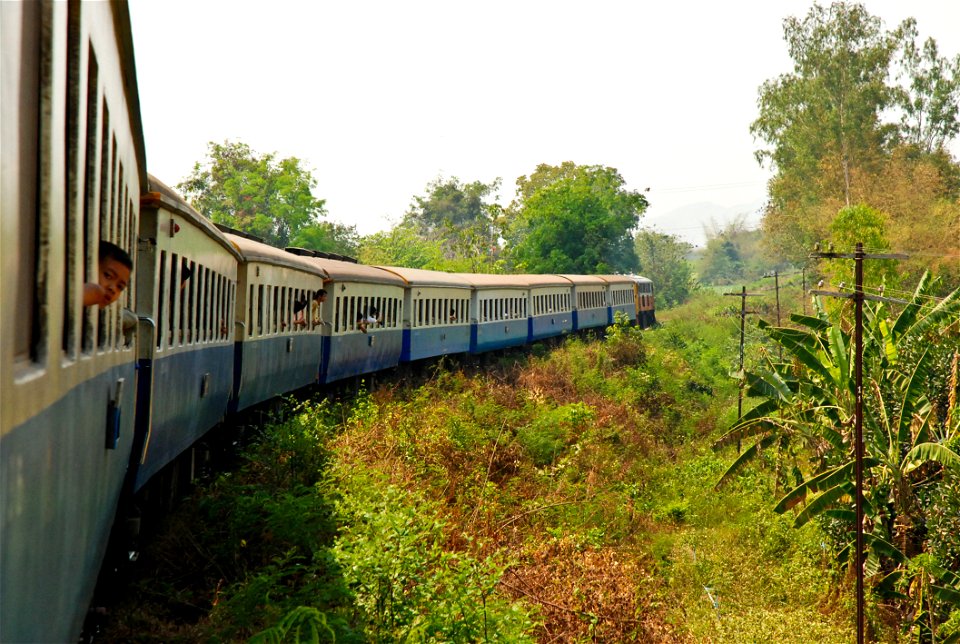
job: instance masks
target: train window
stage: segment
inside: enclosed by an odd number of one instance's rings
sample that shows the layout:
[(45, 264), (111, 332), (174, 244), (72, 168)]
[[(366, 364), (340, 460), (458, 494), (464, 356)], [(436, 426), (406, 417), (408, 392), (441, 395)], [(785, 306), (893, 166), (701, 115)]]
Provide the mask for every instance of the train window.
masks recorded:
[(263, 333), (263, 317), (264, 301), (264, 285), (258, 285), (258, 290), (256, 312), (257, 323), (256, 321), (257, 336), (261, 336)]
[(196, 261), (190, 261), (189, 268), (191, 277), (187, 282), (188, 296), (187, 294), (188, 309), (186, 335), (186, 343), (189, 344), (196, 342), (199, 331), (199, 303), (198, 299), (199, 291), (199, 282), (198, 267)]
[(211, 307), (213, 303), (211, 272), (209, 268), (203, 266), (201, 287), (202, 291), (202, 306), (200, 307), (202, 320), (201, 325), (201, 331), (199, 335), (199, 340), (205, 342), (212, 339), (211, 325), (212, 315)]
[(156, 346), (157, 350), (161, 350), (165, 326), (165, 320), (164, 316), (168, 314), (165, 308), (166, 268), (167, 252), (161, 250), (159, 262), (157, 296), (156, 339)]
[[(47, 37), (41, 42), (26, 37), (22, 42), (22, 71), (18, 97), (8, 97), (20, 101), (21, 108), (18, 113), (22, 119), (18, 133), (3, 128), (4, 139), (2, 143), (6, 154), (7, 147), (16, 148), (20, 155), (19, 214), (10, 216), (18, 233), (17, 246), (21, 254), (21, 265), (35, 269), (16, 271), (16, 301), (30, 304), (23, 308), (22, 314), (12, 316), (14, 323), (14, 355), (17, 360), (36, 362), (40, 359), (39, 332), (41, 301), (37, 277), (41, 272), (41, 256), (38, 252), (38, 234), (40, 206), (38, 195), (39, 175), (38, 171), (40, 142), (37, 136), (40, 131), (39, 114), (44, 111), (26, 107), (35, 104), (38, 98), (44, 99), (50, 94), (42, 90), (41, 83), (45, 82), (48, 74), (46, 67), (41, 71), (41, 64), (48, 56), (50, 29), (41, 29), (41, 23), (51, 23), (52, 6), (38, 3), (21, 3), (23, 19), (22, 34), (44, 33)], [(17, 138), (7, 141), (6, 135)]]
[(253, 337), (254, 333), (254, 298), (255, 286), (251, 283), (249, 290), (249, 295), (247, 299), (248, 307), (248, 312), (246, 320), (247, 337)]

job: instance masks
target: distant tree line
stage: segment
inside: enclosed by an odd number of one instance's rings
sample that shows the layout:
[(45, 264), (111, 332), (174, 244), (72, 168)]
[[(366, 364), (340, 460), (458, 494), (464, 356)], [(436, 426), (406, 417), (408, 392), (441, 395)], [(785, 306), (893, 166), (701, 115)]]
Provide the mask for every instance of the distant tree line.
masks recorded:
[[(801, 265), (816, 242), (832, 243), (843, 250), (862, 240), (871, 250), (892, 249), (913, 252), (916, 258), (899, 266), (871, 263), (869, 280), (895, 285), (915, 279), (926, 267), (946, 276), (945, 285), (960, 282), (960, 166), (945, 147), (959, 131), (960, 57), (944, 58), (932, 39), (918, 45), (915, 20), (909, 18), (890, 32), (860, 4), (837, 2), (825, 8), (815, 4), (805, 17), (784, 20), (784, 34), (794, 69), (764, 83), (759, 90), (759, 115), (749, 128), (762, 145), (756, 159), (774, 169), (760, 231), (748, 230), (741, 219), (707, 231), (709, 238), (695, 266), (689, 262), (691, 247), (674, 236), (639, 228), (649, 204), (645, 195), (629, 188), (616, 168), (567, 162), (538, 165), (531, 174), (517, 178), (514, 199), (505, 207), (497, 202), (501, 178), (488, 182), (439, 177), (413, 198), (401, 221), (388, 230), (361, 238), (355, 227), (326, 221), (325, 202), (312, 196), (317, 181), (298, 159), (257, 153), (241, 142), (210, 143), (207, 158), (177, 187), (200, 212), (218, 222), (252, 233), (277, 246), (298, 246), (356, 256), (368, 263), (463, 272), (564, 273), (642, 273), (655, 281), (660, 307), (685, 301), (698, 283), (731, 284), (753, 280), (769, 270)], [(826, 276), (842, 280), (844, 267), (819, 266)]]

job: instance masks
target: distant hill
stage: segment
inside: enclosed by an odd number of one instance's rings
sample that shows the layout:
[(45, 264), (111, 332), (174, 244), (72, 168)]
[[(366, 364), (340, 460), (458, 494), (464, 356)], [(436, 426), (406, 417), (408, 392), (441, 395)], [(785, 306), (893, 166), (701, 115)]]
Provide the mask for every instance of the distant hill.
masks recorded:
[(698, 247), (706, 244), (705, 229), (715, 226), (722, 228), (738, 216), (745, 215), (747, 226), (751, 228), (759, 226), (761, 219), (762, 200), (752, 203), (744, 203), (727, 207), (711, 202), (701, 202), (690, 204), (661, 213), (653, 205), (641, 221), (641, 228), (650, 229), (673, 235)]

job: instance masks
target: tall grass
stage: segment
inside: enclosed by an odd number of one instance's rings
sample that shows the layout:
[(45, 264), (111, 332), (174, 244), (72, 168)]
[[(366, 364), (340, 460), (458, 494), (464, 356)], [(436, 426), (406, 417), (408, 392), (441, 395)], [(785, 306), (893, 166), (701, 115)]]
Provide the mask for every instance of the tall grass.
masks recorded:
[(269, 429), (239, 472), (224, 476), (193, 503), (184, 518), (206, 559), (203, 590), (189, 590), (212, 606), (189, 626), (167, 622), (165, 641), (186, 630), (193, 637), (233, 640), (254, 636), (262, 641), (525, 641), (851, 641), (852, 618), (847, 592), (813, 524), (798, 532), (769, 510), (773, 482), (760, 465), (720, 492), (713, 486), (731, 455), (714, 453), (708, 446), (735, 417), (739, 321), (729, 315), (731, 299), (702, 293), (694, 302), (670, 311), (662, 327), (648, 332), (618, 326), (602, 341), (568, 338), (557, 348), (508, 357), (478, 371), (467, 367), (436, 369), (421, 386), (373, 389), (341, 405), (314, 402), (300, 407), (290, 422)]

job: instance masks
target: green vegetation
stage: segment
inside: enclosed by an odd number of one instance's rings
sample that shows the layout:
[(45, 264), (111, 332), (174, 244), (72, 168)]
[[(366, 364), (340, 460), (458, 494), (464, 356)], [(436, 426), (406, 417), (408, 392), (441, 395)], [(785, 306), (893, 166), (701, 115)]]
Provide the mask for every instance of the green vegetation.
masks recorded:
[(277, 161), (273, 153), (259, 155), (244, 143), (227, 141), (222, 144), (208, 143), (208, 159), (203, 163), (196, 163), (190, 176), (176, 187), (198, 211), (214, 221), (261, 237), (268, 243), (281, 248), (289, 245), (298, 235), (319, 225), (318, 218), (325, 215), (324, 201), (313, 197), (311, 191), (317, 184), (310, 171), (303, 168), (299, 159), (292, 157)]
[(638, 192), (627, 189), (624, 180), (616, 169), (597, 165), (581, 166), (565, 161), (560, 167), (541, 164), (529, 178), (523, 176), (517, 180), (517, 200), (508, 208), (504, 237), (512, 264), (519, 272), (536, 273), (599, 273), (630, 272), (637, 268), (637, 260), (633, 244), (633, 232), (648, 204), (646, 198)]
[(816, 242), (830, 239), (845, 251), (850, 250), (847, 236), (833, 237), (831, 227), (841, 209), (862, 205), (874, 209), (885, 225), (890, 244), (898, 250), (925, 253), (898, 267), (911, 284), (929, 267), (957, 282), (957, 235), (943, 235), (943, 230), (960, 228), (960, 168), (945, 147), (960, 129), (960, 55), (941, 57), (933, 39), (918, 46), (916, 22), (911, 18), (889, 31), (861, 4), (835, 1), (828, 7), (814, 5), (804, 18), (791, 17), (784, 20), (784, 36), (794, 69), (764, 83), (759, 92), (759, 115), (750, 130), (766, 146), (757, 152), (758, 161), (769, 163), (775, 174), (769, 185), (769, 198), (762, 225), (771, 256), (799, 263)]
[[(729, 427), (739, 428), (749, 448), (747, 424), (736, 424), (738, 320), (730, 299), (701, 292), (694, 301), (662, 315), (664, 326), (652, 331), (614, 326), (603, 341), (569, 338), (556, 348), (493, 356), (483, 369), (444, 362), (408, 380), (408, 386), (378, 388), (339, 402), (325, 400), (295, 405), (246, 452), (241, 469), (222, 475), (169, 520), (169, 528), (141, 558), (146, 577), (130, 595), (131, 609), (115, 620), (107, 641), (550, 641), (851, 641), (854, 627), (852, 577), (842, 558), (850, 529), (842, 514), (787, 507), (802, 487), (817, 489), (818, 464), (846, 474), (844, 454), (823, 451), (829, 426), (814, 420), (848, 413), (849, 385), (839, 386), (837, 402), (783, 413), (781, 426), (798, 428), (778, 444), (739, 461), (733, 447), (713, 448)], [(874, 532), (905, 557), (901, 566), (886, 550), (876, 550), (868, 611), (873, 637), (880, 641), (924, 641), (928, 632), (942, 638), (957, 630), (960, 617), (949, 612), (943, 589), (960, 567), (958, 476), (942, 468), (947, 452), (924, 448), (920, 461), (877, 443), (876, 486), (871, 494)], [(957, 398), (955, 304), (946, 304), (937, 323), (919, 309), (871, 314), (871, 337), (892, 339), (875, 358), (904, 365), (922, 363), (929, 375), (922, 388), (885, 375), (878, 392), (891, 407), (885, 419), (918, 446), (941, 434)], [(801, 361), (785, 373), (773, 359), (776, 339), (824, 339), (823, 352), (849, 343), (846, 333), (818, 316), (794, 331), (750, 331), (747, 363), (797, 381), (799, 366), (830, 379), (848, 370), (827, 360), (819, 372)], [(898, 506), (896, 476), (909, 483), (915, 499)], [(765, 413), (763, 397), (747, 398), (748, 421)], [(785, 388), (825, 396), (829, 386), (814, 379), (809, 387)], [(933, 351), (918, 332), (947, 332)], [(760, 392), (760, 379), (750, 375), (751, 394)]]

